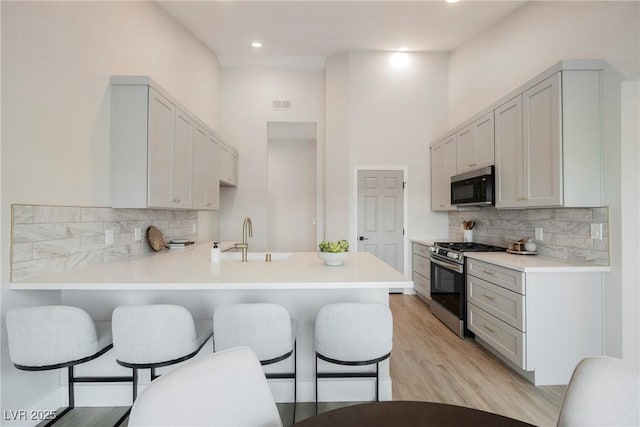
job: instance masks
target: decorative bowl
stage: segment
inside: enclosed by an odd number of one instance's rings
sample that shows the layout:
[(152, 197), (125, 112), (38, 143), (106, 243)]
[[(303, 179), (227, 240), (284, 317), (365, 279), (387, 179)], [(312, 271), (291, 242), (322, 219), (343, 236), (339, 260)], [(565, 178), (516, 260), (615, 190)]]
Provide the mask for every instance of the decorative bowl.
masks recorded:
[(337, 266), (342, 265), (344, 261), (348, 256), (348, 252), (334, 252), (336, 253), (328, 252), (318, 252), (318, 256), (324, 261), (326, 265), (333, 266)]

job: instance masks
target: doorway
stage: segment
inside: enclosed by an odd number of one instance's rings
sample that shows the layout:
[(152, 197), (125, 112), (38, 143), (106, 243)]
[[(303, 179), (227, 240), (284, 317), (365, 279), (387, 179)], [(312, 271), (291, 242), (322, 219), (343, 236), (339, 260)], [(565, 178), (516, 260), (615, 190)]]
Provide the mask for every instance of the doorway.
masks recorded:
[(316, 123), (268, 122), (267, 127), (267, 142), (268, 210), (268, 231), (267, 248), (271, 251), (315, 251), (317, 242), (317, 156)]
[(358, 251), (370, 252), (403, 274), (405, 270), (404, 243), (405, 200), (404, 196), (405, 186), (403, 170), (386, 170), (358, 169), (357, 174), (357, 209)]

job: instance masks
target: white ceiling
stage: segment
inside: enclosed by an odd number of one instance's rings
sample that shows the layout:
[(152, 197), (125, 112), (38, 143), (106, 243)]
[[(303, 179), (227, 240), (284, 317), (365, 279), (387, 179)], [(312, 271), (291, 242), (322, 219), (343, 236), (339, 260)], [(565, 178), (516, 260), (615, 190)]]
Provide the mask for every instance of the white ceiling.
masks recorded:
[[(322, 68), (326, 57), (349, 51), (392, 51), (404, 46), (411, 51), (430, 52), (449, 52), (464, 43), (522, 5), (525, 1), (492, 1), (464, 0), (450, 5), (443, 0), (434, 1), (235, 1), (159, 1), (159, 5), (216, 53), (222, 65), (226, 67), (264, 65)], [(255, 39), (264, 44), (259, 50), (249, 46)]]

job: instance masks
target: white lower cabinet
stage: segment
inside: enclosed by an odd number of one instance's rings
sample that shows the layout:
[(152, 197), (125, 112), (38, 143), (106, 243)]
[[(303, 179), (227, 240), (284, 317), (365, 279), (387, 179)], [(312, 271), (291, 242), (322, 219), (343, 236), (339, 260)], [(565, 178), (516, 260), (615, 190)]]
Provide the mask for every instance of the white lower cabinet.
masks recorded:
[(525, 358), (525, 334), (517, 329), (512, 327), (472, 304), (468, 304), (468, 328), (484, 340), (517, 366), (523, 369), (526, 367)]
[(576, 365), (582, 358), (603, 354), (602, 329), (602, 273), (569, 268), (550, 271), (543, 270), (524, 272), (467, 257), (467, 309), (468, 327), (476, 336), (476, 340), (506, 362), (514, 369), (536, 385), (567, 384)]
[(430, 258), (429, 260), (430, 255), (429, 246), (417, 243), (413, 243), (412, 263), (413, 267), (412, 278), (417, 294), (425, 299), (429, 300), (431, 299), (430, 292)]

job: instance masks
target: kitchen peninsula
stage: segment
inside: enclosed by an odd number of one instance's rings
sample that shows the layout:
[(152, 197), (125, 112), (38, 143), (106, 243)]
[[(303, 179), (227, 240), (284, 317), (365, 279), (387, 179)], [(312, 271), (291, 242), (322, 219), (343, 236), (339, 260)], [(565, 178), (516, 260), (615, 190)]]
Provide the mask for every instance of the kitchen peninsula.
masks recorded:
[[(222, 262), (214, 263), (209, 260), (210, 244), (197, 244), (185, 249), (167, 251), (149, 256), (128, 258), (116, 262), (91, 266), (72, 271), (36, 277), (10, 285), (13, 290), (61, 290), (61, 303), (80, 307), (86, 310), (97, 320), (110, 320), (112, 311), (119, 305), (172, 303), (184, 306), (198, 319), (212, 319), (213, 311), (219, 306), (236, 303), (271, 302), (283, 305), (295, 320), (298, 357), (298, 401), (310, 401), (314, 400), (313, 381), (313, 327), (316, 313), (323, 305), (339, 302), (372, 302), (389, 305), (388, 288), (413, 288), (412, 281), (371, 254), (351, 252), (342, 266), (326, 266), (315, 252), (272, 253), (271, 262), (265, 262), (265, 253), (249, 253), (249, 261), (243, 263), (236, 257), (239, 253), (223, 253)], [(79, 384), (77, 393), (79, 406), (110, 406), (130, 404), (130, 391), (128, 386), (89, 384)], [(340, 381), (324, 381), (321, 385), (321, 400), (334, 401), (365, 400), (374, 398), (374, 382), (369, 379), (345, 379)], [(101, 358), (82, 367), (90, 375), (121, 375), (124, 369), (117, 365), (111, 351)], [(391, 400), (391, 381), (389, 375), (388, 360), (380, 364), (380, 400)], [(271, 384), (277, 401), (292, 401), (292, 392), (288, 380), (272, 380)], [(285, 360), (269, 367), (273, 372), (287, 369), (289, 361)], [(206, 344), (199, 356), (210, 353), (213, 346)], [(140, 384), (148, 383), (148, 378), (142, 377)], [(333, 371), (341, 367), (330, 366)]]

